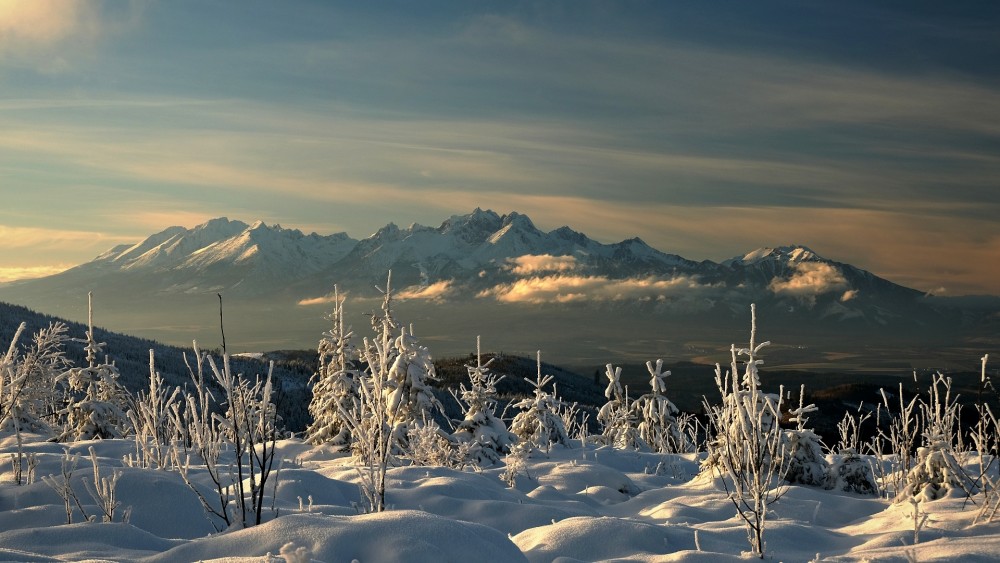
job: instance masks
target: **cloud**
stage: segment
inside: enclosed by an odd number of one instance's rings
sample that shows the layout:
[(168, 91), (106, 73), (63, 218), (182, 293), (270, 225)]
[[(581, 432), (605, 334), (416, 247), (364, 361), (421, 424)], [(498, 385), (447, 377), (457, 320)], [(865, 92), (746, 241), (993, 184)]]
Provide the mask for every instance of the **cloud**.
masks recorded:
[(840, 298), (840, 302), (846, 302), (850, 301), (854, 299), (858, 296), (858, 290), (854, 289), (843, 292), (845, 293)]
[(103, 233), (84, 231), (52, 229), (40, 227), (29, 227), (9, 226), (0, 224), (0, 238), (5, 248), (26, 249), (36, 249), (40, 248), (49, 249), (58, 248), (68, 244), (76, 246), (85, 246), (89, 247), (110, 246), (117, 243), (124, 242), (122, 238), (109, 236)]
[(0, 267), (0, 283), (26, 279), (38, 278), (56, 274), (69, 269), (72, 265), (65, 265), (43, 266), (5, 267)]
[(435, 302), (442, 301), (455, 292), (452, 281), (448, 280), (442, 280), (426, 286), (412, 286), (396, 294), (395, 297), (400, 300), (423, 300)]
[(547, 272), (564, 272), (574, 270), (577, 266), (577, 262), (575, 256), (554, 256), (546, 254), (547, 255), (525, 255), (507, 260), (512, 267), (511, 271), (516, 275), (523, 276)]
[(98, 3), (84, 0), (0, 0), (0, 62), (31, 68), (43, 73), (54, 74), (69, 70), (72, 66), (71, 61), (88, 52), (102, 33), (103, 26), (99, 11)]
[(534, 304), (557, 303), (625, 301), (662, 301), (679, 296), (689, 297), (692, 292), (713, 287), (700, 283), (695, 277), (679, 276), (671, 279), (647, 278), (611, 279), (604, 276), (576, 276), (555, 274), (520, 279), (510, 284), (502, 284), (480, 292), (477, 297), (484, 298), (493, 297), (498, 301), (506, 303), (525, 303)]
[[(847, 288), (847, 281), (840, 270), (832, 265), (821, 262), (800, 262), (795, 264), (795, 273), (787, 280), (777, 278), (773, 279), (769, 286), (770, 290), (777, 295), (788, 295), (799, 299), (808, 304), (814, 304), (817, 296), (833, 291), (843, 290)], [(845, 298), (852, 291), (848, 291), (844, 294)]]
[(0, 48), (11, 48), (16, 45), (46, 45), (56, 43), (77, 34), (90, 32), (95, 24), (95, 17), (90, 5), (82, 0), (0, 0)]

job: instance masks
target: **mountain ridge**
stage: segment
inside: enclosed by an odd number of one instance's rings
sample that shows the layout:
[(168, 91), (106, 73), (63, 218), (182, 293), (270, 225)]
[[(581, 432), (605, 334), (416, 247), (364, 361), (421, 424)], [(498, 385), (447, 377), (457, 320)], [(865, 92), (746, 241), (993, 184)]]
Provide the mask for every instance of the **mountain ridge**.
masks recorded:
[[(0, 286), (0, 299), (79, 319), (80, 295), (97, 288), (105, 306), (135, 327), (137, 308), (169, 318), (154, 325), (180, 338), (193, 311), (202, 317), (217, 293), (226, 296), (230, 309), (247, 324), (265, 321), (275, 332), (289, 332), (290, 323), (323, 316), (334, 286), (359, 299), (376, 298), (390, 270), (398, 299), (423, 306), (424, 316), (448, 303), (448, 319), (440, 322), (435, 330), (466, 332), (475, 318), (530, 316), (540, 325), (566, 321), (580, 331), (582, 322), (612, 322), (622, 334), (611, 337), (613, 341), (641, 328), (628, 326), (637, 315), (645, 318), (641, 326), (656, 326), (667, 321), (691, 328), (714, 319), (741, 319), (752, 302), (792, 334), (846, 331), (928, 333), (950, 334), (986, 323), (994, 330), (996, 312), (987, 305), (962, 309), (959, 302), (936, 300), (855, 266), (824, 258), (806, 245), (764, 247), (721, 262), (691, 260), (655, 249), (637, 237), (603, 244), (566, 225), (544, 233), (528, 216), (514, 211), (503, 215), (478, 208), (468, 214), (450, 216), (435, 228), (414, 223), (405, 229), (391, 222), (359, 241), (344, 233), (321, 235), (257, 221), (251, 224), (219, 217), (192, 228), (168, 227), (132, 245), (118, 245), (91, 261), (49, 277)], [(285, 339), (271, 343), (275, 348), (296, 345)], [(501, 315), (497, 307), (516, 307)]]

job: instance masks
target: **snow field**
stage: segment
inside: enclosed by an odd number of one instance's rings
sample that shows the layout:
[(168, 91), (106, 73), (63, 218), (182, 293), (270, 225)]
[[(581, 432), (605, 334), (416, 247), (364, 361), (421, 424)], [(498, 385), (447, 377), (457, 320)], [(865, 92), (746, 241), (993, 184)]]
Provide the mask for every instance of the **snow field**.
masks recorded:
[[(553, 447), (548, 456), (537, 454), (528, 460), (513, 489), (501, 482), (502, 465), (478, 471), (416, 466), (389, 469), (386, 513), (359, 514), (358, 474), (350, 456), (294, 440), (278, 442), (278, 456), (282, 461), (275, 497), (269, 492), (263, 525), (216, 533), (194, 494), (176, 472), (123, 467), (122, 458), (134, 449), (132, 440), (97, 440), (58, 445), (28, 434), (23, 451), (37, 454), (38, 463), (35, 482), (17, 486), (7, 462), (0, 473), (0, 561), (310, 561), (331, 562), (422, 561), (590, 561), (681, 562), (748, 560), (746, 531), (718, 478), (698, 473), (698, 454), (655, 454), (593, 446)], [(978, 509), (958, 494), (918, 505), (929, 516), (914, 546), (912, 504), (792, 485), (769, 511), (766, 559), (780, 561), (836, 561), (994, 561), (1000, 553), (1000, 523), (972, 523)], [(95, 450), (102, 475), (121, 470), (116, 492), (122, 511), (129, 509), (128, 523), (85, 522), (74, 506), (74, 524), (67, 524), (62, 498), (39, 477), (59, 474), (64, 452), (88, 455), (89, 447)], [(88, 515), (100, 512), (82, 483), (93, 479), (89, 459), (83, 459), (70, 479)], [(0, 460), (17, 451), (16, 438), (7, 434), (0, 439)]]

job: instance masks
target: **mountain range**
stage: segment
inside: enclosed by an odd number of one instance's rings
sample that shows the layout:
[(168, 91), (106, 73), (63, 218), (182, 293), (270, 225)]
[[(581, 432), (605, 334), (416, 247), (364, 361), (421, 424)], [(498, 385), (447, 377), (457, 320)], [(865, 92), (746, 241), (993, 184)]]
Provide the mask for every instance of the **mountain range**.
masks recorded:
[[(666, 326), (683, 325), (687, 335), (709, 336), (723, 324), (745, 331), (750, 303), (755, 303), (770, 325), (788, 335), (854, 335), (863, 340), (948, 339), (955, 342), (995, 335), (1000, 306), (968, 307), (924, 295), (851, 265), (827, 259), (801, 245), (757, 249), (723, 262), (695, 261), (657, 250), (637, 238), (606, 245), (566, 226), (544, 233), (524, 214), (478, 210), (448, 218), (439, 227), (386, 225), (361, 241), (342, 233), (325, 236), (282, 227), (218, 218), (192, 228), (170, 227), (136, 244), (113, 247), (93, 260), (56, 275), (0, 286), (0, 299), (71, 318), (82, 318), (87, 291), (94, 290), (99, 309), (113, 326), (178, 343), (218, 326), (216, 293), (225, 297), (227, 314), (246, 336), (247, 347), (311, 347), (317, 340), (334, 285), (361, 305), (355, 313), (372, 310), (389, 271), (398, 305), (431, 329), (426, 335), (442, 343), (482, 330), (514, 338), (515, 347), (527, 346), (530, 334), (543, 350), (556, 332), (569, 357), (575, 332), (580, 338), (576, 348), (599, 347), (611, 356), (634, 345), (637, 339), (654, 342), (650, 347), (691, 347), (672, 336)], [(593, 328), (602, 324), (608, 329), (602, 334)]]

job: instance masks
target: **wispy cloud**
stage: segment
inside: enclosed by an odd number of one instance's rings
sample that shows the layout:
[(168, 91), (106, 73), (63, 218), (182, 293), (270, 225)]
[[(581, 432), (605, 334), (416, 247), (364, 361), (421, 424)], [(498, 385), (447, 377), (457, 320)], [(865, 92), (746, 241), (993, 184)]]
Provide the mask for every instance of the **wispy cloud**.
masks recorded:
[(442, 302), (455, 293), (452, 281), (448, 280), (442, 280), (426, 286), (415, 286), (404, 289), (394, 296), (400, 300), (419, 300), (435, 302)]
[(52, 229), (41, 227), (24, 227), (0, 225), (0, 238), (6, 248), (22, 249), (59, 247), (67, 244), (93, 246), (117, 244), (123, 240), (103, 233), (83, 231)]
[(0, 283), (28, 279), (32, 279), (56, 274), (66, 270), (73, 266), (72, 264), (63, 264), (61, 265), (29, 266), (19, 267), (0, 267)]

